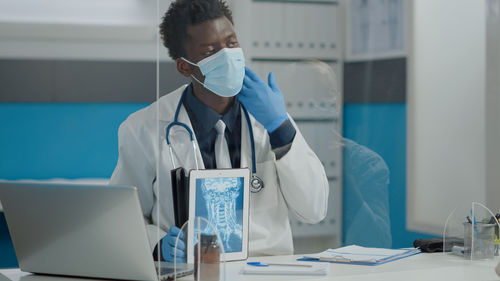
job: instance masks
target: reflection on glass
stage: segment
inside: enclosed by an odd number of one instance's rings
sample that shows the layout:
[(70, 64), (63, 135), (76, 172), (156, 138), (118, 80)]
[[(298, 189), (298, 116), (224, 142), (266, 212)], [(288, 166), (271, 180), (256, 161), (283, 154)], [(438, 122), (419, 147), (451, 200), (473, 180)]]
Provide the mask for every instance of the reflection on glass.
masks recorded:
[[(196, 217), (200, 217), (207, 218), (210, 224), (216, 226), (224, 245), (225, 252), (240, 252), (242, 249), (242, 239), (243, 231), (242, 227), (243, 219), (243, 177), (225, 177), (223, 178), (213, 178), (197, 179), (196, 186)], [(210, 229), (203, 229), (202, 233), (209, 233)]]
[(343, 142), (344, 148), (344, 202), (344, 228), (345, 226), (344, 244), (348, 245), (353, 244), (372, 247), (391, 247), (392, 243), (392, 239), (390, 228), (388, 189), (390, 172), (387, 165), (381, 156), (364, 146), (360, 145), (353, 141), (344, 138)]

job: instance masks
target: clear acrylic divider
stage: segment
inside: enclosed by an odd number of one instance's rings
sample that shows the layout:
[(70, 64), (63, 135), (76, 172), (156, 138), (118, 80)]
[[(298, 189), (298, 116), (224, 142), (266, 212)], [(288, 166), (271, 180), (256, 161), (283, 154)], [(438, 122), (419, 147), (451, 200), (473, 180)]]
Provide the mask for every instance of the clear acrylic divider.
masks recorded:
[(493, 213), (483, 204), (476, 202), (472, 202), (470, 206), (467, 204), (456, 208), (451, 212), (446, 221), (443, 233), (443, 251), (462, 256), (466, 259), (477, 260), (493, 259), (495, 252), (495, 236), (496, 230), (500, 226)]
[[(219, 232), (215, 226), (211, 224), (208, 220), (202, 217), (196, 217), (191, 221), (187, 221), (182, 227), (176, 238), (174, 252), (174, 281), (183, 276), (179, 272), (188, 270), (192, 270), (194, 276), (194, 280), (201, 281), (226, 281), (226, 267), (225, 250)], [(178, 255), (184, 257), (183, 259), (177, 258)]]

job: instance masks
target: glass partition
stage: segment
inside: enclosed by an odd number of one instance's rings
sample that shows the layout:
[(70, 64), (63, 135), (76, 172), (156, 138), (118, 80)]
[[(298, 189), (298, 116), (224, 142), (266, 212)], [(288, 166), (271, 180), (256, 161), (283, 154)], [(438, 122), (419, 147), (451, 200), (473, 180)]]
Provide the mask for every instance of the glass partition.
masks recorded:
[[(25, 180), (48, 183), (64, 183), (90, 185), (106, 185), (110, 183), (117, 185), (138, 185), (137, 181), (130, 181), (124, 175), (111, 178), (115, 170), (128, 170), (118, 160), (120, 155), (121, 161), (139, 160), (126, 151), (135, 140), (131, 138), (126, 125), (120, 126), (131, 114), (147, 107), (156, 100), (156, 60), (157, 9), (155, 1), (65, 1), (53, 0), (43, 1), (23, 0), (19, 1), (0, 1), (0, 129), (2, 136), (0, 142), (0, 179), (18, 181)], [(18, 265), (2, 213), (0, 267), (17, 267)], [(127, 171), (136, 170), (135, 164)], [(144, 203), (143, 193), (139, 200)]]
[[(495, 214), (500, 212), (499, 99), (500, 2), (496, 0), (431, 1), (395, 0), (264, 0), (68, 1), (0, 0), (0, 151), (0, 179), (136, 186), (153, 260), (186, 263), (181, 251), (175, 250), (189, 214), (190, 170), (241, 168), (249, 171), (248, 257), (313, 253), (349, 245), (390, 248), (412, 247), (414, 239), (442, 237), (449, 213), (465, 202), (479, 202)], [(218, 233), (232, 233), (235, 196), (227, 186), (216, 191), (218, 204), (210, 205)], [(463, 224), (468, 210), (462, 211), (449, 226), (463, 240)], [(12, 246), (8, 247), (8, 262), (4, 266), (17, 266)], [(6, 226), (0, 232), (8, 240)]]

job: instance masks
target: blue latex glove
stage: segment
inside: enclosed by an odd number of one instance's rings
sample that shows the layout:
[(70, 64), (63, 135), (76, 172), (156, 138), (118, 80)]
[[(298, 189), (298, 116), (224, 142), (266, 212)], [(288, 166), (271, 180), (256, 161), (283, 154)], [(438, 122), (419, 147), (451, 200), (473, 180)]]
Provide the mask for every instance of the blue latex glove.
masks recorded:
[(242, 89), (238, 95), (238, 99), (244, 106), (266, 129), (270, 134), (283, 124), (288, 118), (286, 111), (283, 95), (279, 89), (272, 72), (268, 76), (268, 84), (265, 83), (257, 74), (247, 67), (245, 67), (245, 75)]
[(178, 240), (177, 244), (176, 257), (176, 261), (180, 263), (186, 263), (186, 245), (183, 240), (185, 237), (184, 233), (176, 226), (172, 226), (164, 237), (161, 241), (161, 254), (164, 260), (168, 262), (174, 262), (174, 253), (176, 240), (180, 232), (181, 233)]

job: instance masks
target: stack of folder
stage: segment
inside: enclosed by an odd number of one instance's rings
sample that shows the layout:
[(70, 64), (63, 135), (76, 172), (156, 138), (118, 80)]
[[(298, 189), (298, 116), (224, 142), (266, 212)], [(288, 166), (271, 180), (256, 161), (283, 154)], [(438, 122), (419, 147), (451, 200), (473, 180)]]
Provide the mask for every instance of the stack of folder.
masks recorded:
[(336, 249), (329, 249), (323, 252), (317, 254), (307, 255), (299, 259), (301, 261), (315, 261), (332, 262), (352, 264), (363, 265), (378, 265), (411, 256), (420, 253), (420, 249), (396, 249), (374, 248), (370, 248), (353, 245), (348, 246)]

